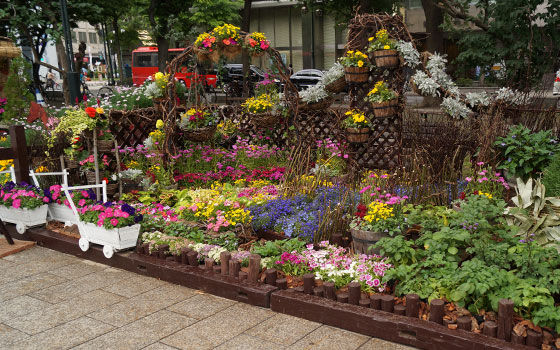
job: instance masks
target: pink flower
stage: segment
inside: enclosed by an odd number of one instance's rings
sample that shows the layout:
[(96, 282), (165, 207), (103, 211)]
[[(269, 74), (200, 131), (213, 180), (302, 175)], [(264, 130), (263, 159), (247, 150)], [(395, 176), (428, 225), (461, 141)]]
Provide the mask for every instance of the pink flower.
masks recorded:
[(373, 286), (377, 287), (378, 286), (380, 285), (380, 280), (378, 279), (373, 279)]
[(47, 197), (43, 197), (43, 201), (44, 203), (48, 203), (49, 202), (49, 198)]
[(78, 205), (81, 207), (83, 207), (86, 203), (85, 199), (82, 199), (78, 201)]
[(484, 165), (484, 162), (478, 162), (477, 165), (480, 166)]
[(118, 219), (114, 218), (110, 220), (110, 222), (113, 226), (117, 226), (119, 222)]
[(464, 179), (468, 182), (471, 182), (472, 180), (472, 178), (471, 177), (467, 177)]
[(17, 209), (21, 207), (21, 200), (19, 199), (15, 199), (12, 203), (13, 208), (16, 208)]
[(99, 220), (97, 223), (97, 226), (102, 227), (104, 222), (103, 220)]

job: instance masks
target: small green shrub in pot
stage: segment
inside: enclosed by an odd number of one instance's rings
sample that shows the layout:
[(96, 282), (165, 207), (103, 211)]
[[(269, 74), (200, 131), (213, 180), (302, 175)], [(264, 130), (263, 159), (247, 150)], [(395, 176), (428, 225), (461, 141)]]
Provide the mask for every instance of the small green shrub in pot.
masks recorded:
[(521, 125), (512, 126), (507, 136), (498, 138), (494, 145), (502, 155), (502, 161), (498, 168), (506, 170), (510, 176), (520, 177), (525, 181), (536, 174), (542, 172), (550, 162), (553, 156), (558, 149), (558, 141), (552, 138), (550, 130), (533, 133), (527, 128)]

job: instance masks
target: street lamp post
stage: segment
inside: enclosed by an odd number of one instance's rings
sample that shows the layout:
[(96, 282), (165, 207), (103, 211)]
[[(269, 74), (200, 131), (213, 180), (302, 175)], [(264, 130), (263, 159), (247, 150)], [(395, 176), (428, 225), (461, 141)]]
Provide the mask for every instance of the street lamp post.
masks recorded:
[(79, 73), (75, 72), (74, 59), (71, 36), (70, 28), (67, 9), (67, 0), (60, 0), (61, 16), (64, 33), (65, 42), (65, 46), (67, 57), (69, 70), (66, 74), (69, 89), (70, 93), (71, 103), (79, 99), (80, 92)]

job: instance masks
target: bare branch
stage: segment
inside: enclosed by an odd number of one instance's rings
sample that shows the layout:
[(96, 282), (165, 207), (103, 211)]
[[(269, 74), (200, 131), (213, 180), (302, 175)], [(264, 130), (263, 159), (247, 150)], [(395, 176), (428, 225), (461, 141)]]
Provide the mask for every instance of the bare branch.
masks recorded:
[(462, 9), (458, 9), (457, 3), (452, 3), (448, 0), (439, 0), (439, 2), (434, 2), (434, 5), (444, 11), (450, 16), (455, 18), (464, 20), (473, 24), (485, 31), (488, 31), (489, 28), (488, 25), (479, 19), (470, 15)]

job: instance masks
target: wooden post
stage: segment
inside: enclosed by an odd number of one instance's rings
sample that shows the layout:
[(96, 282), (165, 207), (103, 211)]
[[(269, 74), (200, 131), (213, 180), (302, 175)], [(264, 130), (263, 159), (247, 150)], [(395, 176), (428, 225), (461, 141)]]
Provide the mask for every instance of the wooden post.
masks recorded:
[(188, 254), (191, 250), (192, 249), (186, 247), (181, 249), (181, 263), (185, 265), (189, 264), (188, 258)]
[(419, 296), (416, 294), (407, 294), (406, 297), (406, 315), (407, 317), (411, 317), (418, 318), (419, 316)]
[(361, 306), (368, 308), (370, 308), (371, 303), (370, 300), (371, 299), (360, 299), (358, 305)]
[(497, 337), (497, 327), (498, 327), (496, 323), (492, 321), (485, 321), (484, 323), (483, 334), (492, 337)]
[(382, 295), (380, 294), (375, 294), (370, 297), (370, 307), (377, 310), (381, 309), (381, 301)]
[(343, 303), (348, 303), (348, 297), (349, 297), (348, 293), (341, 293), (337, 294), (337, 301)]
[(260, 255), (256, 254), (251, 254), (249, 258), (249, 270), (248, 274), (247, 279), (250, 282), (257, 282), (260, 274), (261, 268), (260, 264), (261, 260), (261, 259)]
[(205, 271), (208, 272), (213, 272), (214, 260), (215, 259), (210, 258), (206, 258), (204, 259), (205, 265)]
[(237, 259), (233, 259), (229, 261), (229, 272), (230, 276), (235, 277), (239, 277), (240, 267), (240, 261)]
[(398, 315), (405, 316), (406, 310), (406, 306), (399, 304), (394, 306), (394, 313)]
[(198, 257), (198, 252), (194, 251), (189, 251), (191, 252), (188, 252), (187, 256), (189, 264), (189, 265), (194, 266), (199, 266)]
[(498, 330), (497, 335), (499, 339), (503, 339), (507, 341), (511, 341), (511, 334), (513, 327), (513, 315), (514, 301), (507, 299), (500, 299), (498, 306)]
[(315, 296), (322, 297), (324, 296), (324, 288), (323, 286), (313, 287), (313, 293)]
[(348, 303), (354, 305), (358, 305), (360, 299), (361, 293), (361, 286), (359, 282), (350, 282), (348, 286), (348, 292), (349, 296)]
[(61, 167), (61, 171), (63, 171), (65, 169), (65, 165), (64, 156), (61, 154), (59, 157)]
[(518, 336), (513, 330), (511, 333), (511, 342), (515, 344), (522, 344), (524, 345), (526, 341), (526, 338), (521, 335), (522, 336)]
[(238, 275), (238, 278), (240, 282), (247, 280), (248, 276), (248, 274), (246, 272), (242, 271), (240, 271)]
[(527, 335), (526, 344), (527, 346), (536, 348), (541, 349), (541, 348), (543, 341), (543, 334), (537, 332), (533, 330), (527, 330)]
[(333, 300), (335, 300), (337, 299), (335, 289), (335, 283), (333, 282), (326, 282), (323, 284), (324, 290), (324, 294), (325, 298)]
[(265, 283), (269, 285), (275, 286), (276, 285), (277, 275), (277, 270), (272, 268), (271, 269), (267, 269), (265, 272)]
[(430, 315), (429, 320), (436, 323), (443, 324), (444, 306), (444, 301), (440, 299), (435, 299), (431, 301), (430, 306)]
[(281, 278), (283, 279), (277, 279), (276, 282), (276, 287), (277, 287), (282, 290), (288, 289), (287, 288), (287, 279), (285, 278)]
[[(98, 155), (97, 144), (97, 131), (94, 127), (93, 132), (93, 153), (94, 157), (95, 175), (96, 184), (100, 184), (99, 169)], [(97, 198), (100, 198), (100, 195), (99, 188), (96, 188), (96, 194)]]
[(314, 273), (307, 273), (303, 275), (304, 291), (305, 294), (313, 295), (313, 289), (315, 286), (315, 277)]
[(31, 185), (31, 180), (29, 174), (29, 160), (27, 152), (27, 146), (25, 136), (25, 131), (23, 126), (19, 125), (15, 126), (10, 126), (9, 130), (10, 136), (11, 149), (13, 154), (14, 160), (14, 167), (16, 178), (16, 182), (25, 182)]
[(229, 262), (231, 258), (231, 253), (226, 251), (220, 253), (220, 257), (221, 273), (222, 276), (227, 276), (229, 273)]
[(391, 295), (383, 295), (381, 298), (381, 310), (387, 312), (393, 312), (394, 301), (394, 297)]
[(471, 331), (472, 327), (472, 324), (471, 317), (467, 316), (462, 316), (464, 317), (459, 317), (457, 320), (458, 328), (463, 330), (470, 331)]

